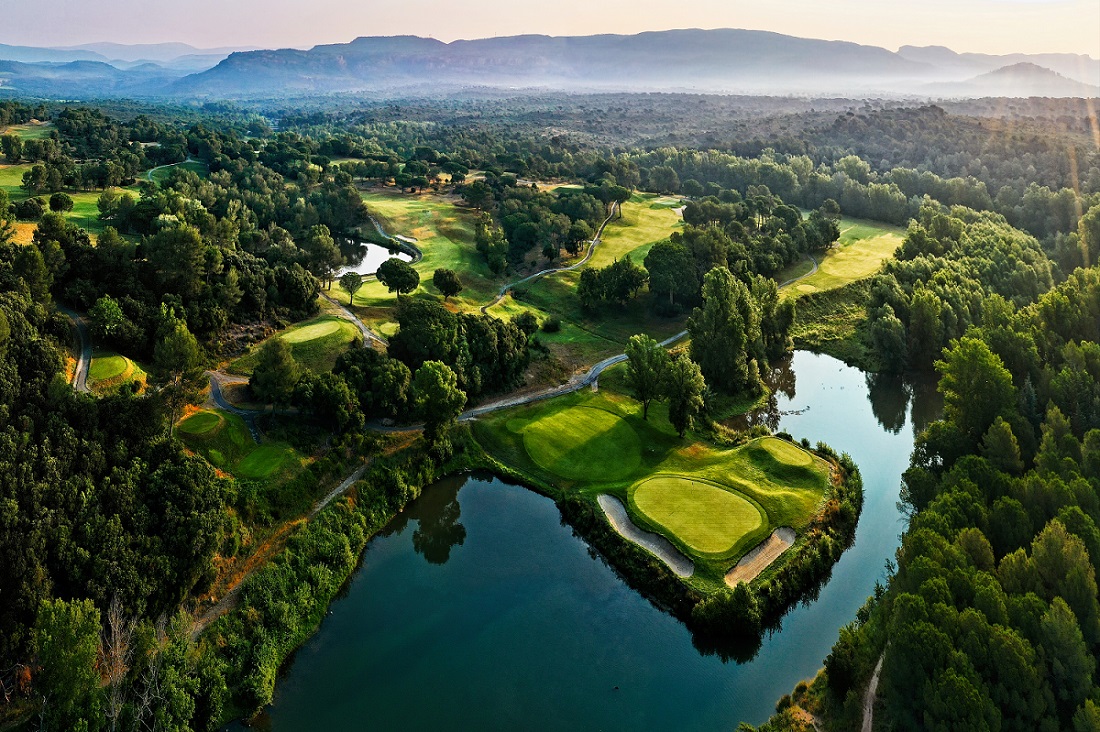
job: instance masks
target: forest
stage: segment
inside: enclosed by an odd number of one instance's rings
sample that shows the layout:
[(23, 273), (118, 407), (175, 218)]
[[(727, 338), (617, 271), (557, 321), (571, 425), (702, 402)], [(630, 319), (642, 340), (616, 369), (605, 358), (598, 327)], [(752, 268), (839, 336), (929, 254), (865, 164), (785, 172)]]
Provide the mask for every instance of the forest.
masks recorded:
[[(451, 301), (470, 286), (471, 272), (439, 267), (429, 283), (410, 264), (391, 258), (374, 278), (392, 300), (384, 311), (355, 297), (365, 278), (347, 274), (349, 242), (378, 238), (365, 191), (394, 197), (445, 196), (469, 221), (469, 269), (483, 271), (493, 293), (506, 281), (585, 261), (596, 238), (630, 209), (671, 197), (683, 220), (641, 255), (578, 270), (575, 289), (580, 325), (645, 322), (687, 332), (691, 343), (670, 359), (656, 342), (624, 339), (637, 401), (669, 401), (667, 417), (681, 438), (691, 428), (732, 440), (713, 420), (731, 400), (761, 398), (764, 372), (797, 345), (850, 355), (872, 371), (933, 374), (945, 401), (944, 417), (921, 434), (901, 494), (911, 519), (888, 579), (837, 642), (819, 678), (784, 699), (766, 730), (799, 729), (800, 707), (832, 729), (849, 729), (861, 713), (864, 688), (881, 658), (881, 707), (895, 729), (1100, 729), (1095, 663), (1100, 635), (1096, 575), (1100, 552), (1100, 152), (1088, 143), (1087, 117), (1073, 100), (1033, 101), (999, 118), (977, 103), (915, 108), (892, 103), (764, 101), (685, 95), (549, 97), (376, 103), (337, 98), (316, 106), (171, 108), (121, 102), (95, 107), (0, 100), (0, 443), (0, 724), (25, 728), (211, 730), (270, 704), (280, 668), (317, 626), (371, 537), (436, 477), (488, 463), (460, 417), (464, 409), (527, 387), (533, 373), (552, 371), (547, 342), (563, 324), (522, 309), (534, 296), (497, 298), (517, 308), (504, 315)], [(233, 470), (229, 442), (206, 442), (183, 428), (208, 411), (205, 372), (245, 357), (254, 359), (242, 387), (265, 414), (248, 418), (299, 457), (297, 467), (258, 478)], [(780, 616), (850, 543), (860, 498), (852, 488), (782, 574), (697, 607), (696, 623), (724, 630), (748, 616)], [(837, 249), (843, 216), (906, 227), (903, 242), (872, 277), (822, 295), (783, 298), (777, 285), (786, 271)], [(320, 369), (287, 339), (267, 336), (344, 307), (390, 326), (383, 351), (356, 334)], [(79, 358), (69, 313), (82, 313), (94, 342), (146, 367), (149, 378), (106, 393), (84, 393), (69, 386)], [(238, 589), (236, 607), (193, 632), (236, 567), (257, 557), (265, 561)], [(671, 138), (657, 133), (688, 104), (700, 112)], [(331, 503), (318, 503), (359, 465), (348, 492)], [(587, 508), (562, 501), (561, 511), (583, 530)], [(639, 366), (647, 355), (660, 366), (649, 393)], [(95, 209), (85, 227), (74, 222), (74, 198)], [(42, 136), (12, 131), (34, 120), (45, 125)], [(424, 440), (398, 429), (420, 423)]]

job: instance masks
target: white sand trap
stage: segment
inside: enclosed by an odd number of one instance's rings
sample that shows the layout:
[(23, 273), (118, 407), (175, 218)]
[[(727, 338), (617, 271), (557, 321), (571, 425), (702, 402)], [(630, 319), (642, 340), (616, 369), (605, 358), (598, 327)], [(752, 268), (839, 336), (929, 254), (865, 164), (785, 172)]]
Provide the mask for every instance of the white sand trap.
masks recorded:
[(788, 527), (779, 527), (767, 539), (759, 544), (742, 557), (740, 561), (725, 575), (725, 583), (732, 588), (741, 582), (750, 582), (755, 578), (793, 544), (797, 536), (795, 531)]
[(598, 501), (612, 527), (625, 538), (649, 551), (666, 564), (678, 577), (685, 578), (693, 575), (694, 567), (692, 561), (685, 556), (664, 536), (641, 529), (630, 518), (624, 505), (614, 496), (602, 494), (598, 496)]

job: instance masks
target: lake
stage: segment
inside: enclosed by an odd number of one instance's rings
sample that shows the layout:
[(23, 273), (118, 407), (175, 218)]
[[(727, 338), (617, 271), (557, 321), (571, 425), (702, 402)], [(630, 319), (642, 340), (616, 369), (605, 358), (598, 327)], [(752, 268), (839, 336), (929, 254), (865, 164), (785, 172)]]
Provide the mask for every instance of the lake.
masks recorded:
[(799, 352), (768, 377), (777, 393), (767, 408), (749, 418), (850, 454), (861, 468), (866, 496), (854, 544), (843, 556), (817, 598), (788, 612), (779, 630), (767, 636), (752, 662), (737, 664), (698, 652), (686, 627), (635, 593), (562, 523), (551, 500), (487, 475), (451, 477), (434, 485), (368, 544), (361, 566), (314, 636), (298, 651), (277, 687), (275, 703), (257, 725), (271, 730), (497, 730), (730, 730), (743, 720), (758, 725), (770, 715), (778, 698), (817, 672), (842, 626), (850, 621), (884, 575), (906, 523), (897, 506), (901, 473), (908, 465), (915, 430), (938, 416), (939, 403), (933, 387), (867, 375), (830, 357)]

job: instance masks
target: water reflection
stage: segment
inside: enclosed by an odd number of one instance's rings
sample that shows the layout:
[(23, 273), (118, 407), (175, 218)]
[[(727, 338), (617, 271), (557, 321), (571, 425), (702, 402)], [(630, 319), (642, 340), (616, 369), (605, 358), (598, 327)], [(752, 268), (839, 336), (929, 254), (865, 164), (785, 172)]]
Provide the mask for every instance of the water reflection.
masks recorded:
[(339, 247), (347, 265), (339, 270), (338, 275), (353, 272), (363, 275), (374, 274), (382, 263), (393, 256), (407, 262), (412, 262), (412, 256), (406, 252), (399, 250), (392, 250), (380, 245), (356, 239), (347, 238), (339, 240)]
[(458, 475), (439, 481), (430, 491), (425, 491), (380, 532), (383, 536), (401, 535), (412, 520), (417, 523), (412, 535), (412, 543), (415, 551), (431, 564), (442, 565), (450, 559), (452, 547), (463, 545), (467, 534), (465, 526), (460, 522), (461, 508), (458, 499), (458, 491), (466, 480)]
[[(923, 430), (942, 413), (942, 397), (936, 389), (936, 381), (933, 375), (906, 375), (867, 373), (865, 379), (868, 400), (875, 418), (884, 429), (893, 434), (898, 434), (910, 423), (918, 435)], [(797, 381), (792, 357), (787, 357), (775, 363), (764, 375), (764, 380), (771, 393), (765, 404), (756, 410), (724, 421), (727, 426), (742, 430), (762, 424), (773, 432), (778, 430), (783, 417), (799, 416), (810, 408), (806, 405), (801, 405), (795, 400)], [(838, 376), (848, 371), (848, 367), (841, 365), (837, 368)]]

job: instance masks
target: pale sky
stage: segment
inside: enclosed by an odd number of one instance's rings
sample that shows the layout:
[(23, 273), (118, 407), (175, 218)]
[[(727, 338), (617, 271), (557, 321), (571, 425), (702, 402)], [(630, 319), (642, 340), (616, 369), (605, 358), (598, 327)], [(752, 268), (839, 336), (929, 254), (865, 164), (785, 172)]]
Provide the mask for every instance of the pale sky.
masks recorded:
[(358, 36), (410, 34), (449, 40), (529, 33), (556, 35), (588, 35), (596, 33), (632, 33), (673, 28), (740, 28), (766, 30), (804, 37), (851, 41), (895, 50), (902, 45), (944, 45), (961, 52), (1009, 53), (1070, 52), (1100, 57), (1100, 0), (683, 0), (679, 2), (644, 0), (54, 0), (43, 2), (0, 0), (0, 42), (21, 45), (70, 45), (101, 41), (140, 43), (179, 41), (198, 46), (308, 47), (321, 43), (347, 42)]

